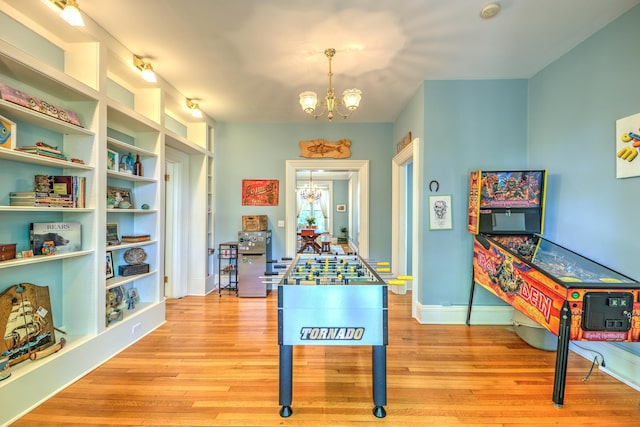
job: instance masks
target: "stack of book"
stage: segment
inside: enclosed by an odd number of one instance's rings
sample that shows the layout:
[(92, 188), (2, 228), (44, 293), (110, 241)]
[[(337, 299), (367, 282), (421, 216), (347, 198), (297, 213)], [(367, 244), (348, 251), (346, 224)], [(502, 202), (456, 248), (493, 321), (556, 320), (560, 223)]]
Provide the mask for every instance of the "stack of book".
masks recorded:
[(63, 160), (68, 160), (68, 157), (66, 156), (56, 147), (51, 146), (42, 142), (37, 142), (36, 145), (19, 147), (16, 150), (28, 153), (49, 157), (58, 159)]
[(151, 238), (150, 234), (138, 234), (134, 235), (123, 235), (121, 238), (121, 242), (124, 243), (134, 243), (147, 241), (151, 240)]
[(21, 206), (32, 207), (37, 206), (37, 200), (48, 195), (47, 193), (25, 192), (10, 192), (10, 206)]
[(10, 192), (10, 206), (16, 206), (80, 208), (85, 208), (85, 196), (86, 178), (75, 176), (58, 176), (36, 175), (35, 180), (34, 191), (26, 192)]
[(10, 192), (10, 206), (39, 207), (75, 207), (72, 196), (52, 193), (28, 192)]

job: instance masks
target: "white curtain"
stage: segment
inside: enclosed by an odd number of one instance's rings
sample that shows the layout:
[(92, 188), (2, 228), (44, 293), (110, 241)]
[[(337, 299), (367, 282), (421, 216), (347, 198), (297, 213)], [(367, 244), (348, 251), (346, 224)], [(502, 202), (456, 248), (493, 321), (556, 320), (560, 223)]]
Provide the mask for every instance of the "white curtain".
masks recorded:
[(326, 230), (328, 222), (328, 207), (329, 193), (327, 190), (323, 189), (324, 190), (321, 190), (322, 195), (320, 201), (320, 205), (325, 224), (324, 223), (325, 230), (323, 231), (329, 231), (327, 230)]

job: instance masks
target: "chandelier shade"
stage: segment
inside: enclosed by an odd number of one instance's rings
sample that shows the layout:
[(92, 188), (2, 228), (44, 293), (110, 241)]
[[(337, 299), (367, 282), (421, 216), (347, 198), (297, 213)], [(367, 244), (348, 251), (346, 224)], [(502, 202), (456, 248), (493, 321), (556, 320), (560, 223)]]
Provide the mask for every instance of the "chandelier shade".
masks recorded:
[(305, 112), (309, 113), (313, 112), (316, 108), (317, 102), (318, 101), (316, 93), (312, 91), (305, 91), (300, 94), (300, 103), (302, 107)]
[[(328, 71), (329, 83), (327, 93), (324, 99), (319, 102), (316, 92), (310, 91), (305, 91), (299, 94), (300, 102), (303, 111), (316, 119), (326, 113), (328, 120), (332, 120), (335, 113), (346, 119), (358, 108), (362, 97), (362, 91), (355, 88), (345, 90), (342, 94), (342, 98), (336, 101), (335, 92), (332, 82), (333, 73), (332, 72), (332, 59), (336, 52), (334, 48), (327, 48), (324, 52), (329, 62), (329, 73)], [(339, 107), (345, 107), (347, 111), (341, 111)]]

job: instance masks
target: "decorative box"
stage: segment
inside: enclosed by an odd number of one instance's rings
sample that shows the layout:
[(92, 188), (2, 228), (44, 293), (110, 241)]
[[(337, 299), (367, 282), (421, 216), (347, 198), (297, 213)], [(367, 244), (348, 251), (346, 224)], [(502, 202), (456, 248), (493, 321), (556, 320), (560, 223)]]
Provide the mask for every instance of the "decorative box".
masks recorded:
[(146, 273), (150, 271), (148, 263), (138, 263), (140, 264), (128, 265), (122, 265), (118, 266), (118, 271), (120, 276), (125, 276), (123, 277), (129, 276)]
[(2, 99), (22, 106), (39, 112), (69, 123), (79, 126), (81, 126), (78, 116), (75, 112), (68, 110), (15, 89), (5, 84), (0, 84), (0, 98)]
[(0, 261), (4, 261), (8, 260), (15, 259), (16, 255), (16, 246), (15, 242), (10, 244), (0, 244)]
[(264, 231), (268, 229), (267, 224), (267, 215), (255, 215), (253, 216), (242, 216), (242, 231)]

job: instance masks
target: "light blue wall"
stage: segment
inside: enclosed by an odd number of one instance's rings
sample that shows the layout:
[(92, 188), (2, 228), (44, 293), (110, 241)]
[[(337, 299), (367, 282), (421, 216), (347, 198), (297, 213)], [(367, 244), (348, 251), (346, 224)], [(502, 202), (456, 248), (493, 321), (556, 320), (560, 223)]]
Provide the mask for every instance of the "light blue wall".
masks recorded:
[[(478, 169), (523, 169), (526, 165), (527, 129), (527, 80), (498, 80), (492, 81), (426, 81), (424, 87), (424, 182), (417, 184), (425, 198), (435, 193), (429, 191), (427, 183), (436, 179), (439, 184), (438, 194), (452, 194), (453, 230), (432, 231), (428, 229), (428, 212), (425, 208), (422, 214), (425, 226), (421, 233), (422, 257), (422, 284), (421, 303), (428, 305), (467, 305), (471, 279), (472, 251), (472, 237), (466, 228), (469, 172)], [(475, 301), (480, 305), (484, 303), (498, 304), (498, 299), (482, 289), (477, 291)]]
[(424, 137), (424, 108), (425, 104), (424, 95), (424, 84), (421, 84), (417, 89), (415, 93), (410, 99), (397, 118), (393, 126), (393, 133), (392, 148), (394, 156), (395, 154), (395, 144), (401, 140), (408, 132), (412, 132), (412, 139)]
[[(330, 141), (346, 138), (352, 140), (350, 160), (370, 160), (370, 204), (369, 209), (370, 257), (378, 259), (390, 259), (391, 219), (391, 153), (389, 147), (392, 140), (392, 123), (371, 123), (365, 124), (332, 122), (311, 122), (303, 124), (291, 123), (221, 123), (216, 126), (215, 155), (216, 159), (215, 183), (216, 201), (215, 236), (218, 243), (237, 239), (237, 233), (241, 228), (241, 216), (264, 214), (268, 216), (269, 226), (273, 233), (273, 257), (278, 258), (284, 256), (285, 244), (284, 228), (276, 228), (277, 220), (285, 220), (285, 160), (301, 160), (299, 141), (323, 138)], [(278, 179), (280, 183), (279, 206), (273, 207), (241, 206), (241, 179)]]
[[(615, 120), (640, 112), (640, 56), (637, 51), (640, 40), (640, 6), (633, 9), (540, 72), (530, 80), (530, 109), (529, 164), (533, 168), (543, 167), (549, 170), (545, 237), (638, 280), (640, 276), (639, 247), (640, 177), (616, 179)], [(640, 355), (640, 345), (629, 343), (628, 348)]]
[[(468, 183), (469, 172), (478, 169), (524, 169), (527, 164), (527, 80), (497, 80), (493, 81), (425, 81), (410, 100), (394, 124), (394, 142), (411, 130), (413, 138), (420, 138), (424, 145), (424, 180), (413, 183), (424, 198), (424, 206), (428, 206), (428, 196), (434, 194), (428, 191), (428, 183), (435, 179), (439, 184), (438, 194), (452, 194), (453, 230), (432, 231), (428, 229), (429, 219), (427, 208), (422, 211), (424, 228), (420, 233), (420, 249), (422, 253), (419, 302), (425, 305), (467, 305), (471, 279), (472, 236), (466, 231)], [(475, 304), (503, 304), (496, 298), (481, 288), (476, 291)]]

